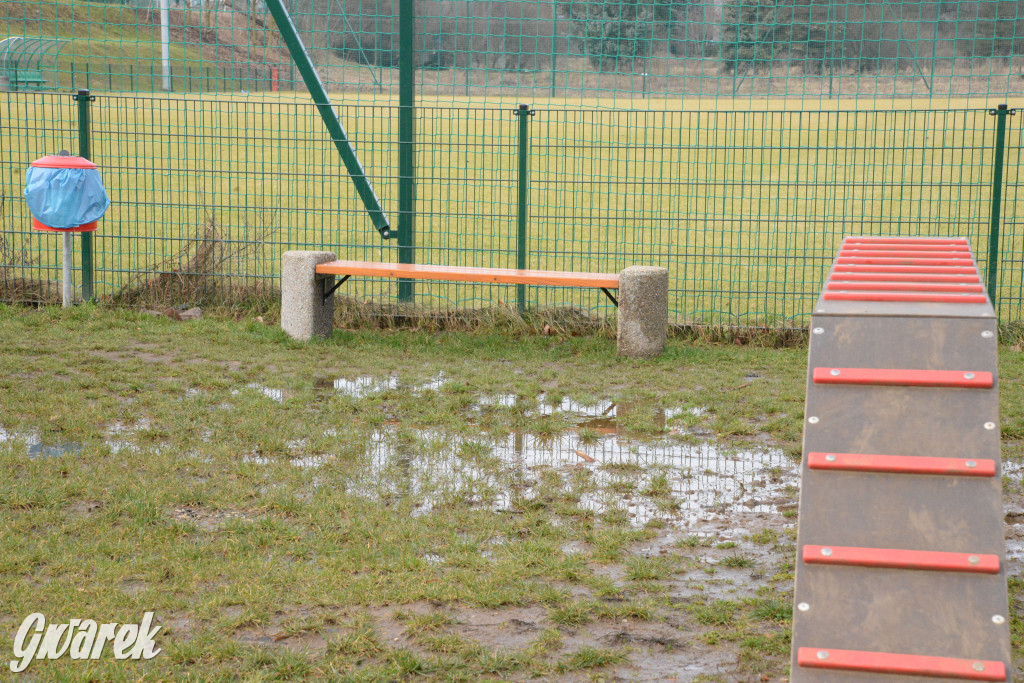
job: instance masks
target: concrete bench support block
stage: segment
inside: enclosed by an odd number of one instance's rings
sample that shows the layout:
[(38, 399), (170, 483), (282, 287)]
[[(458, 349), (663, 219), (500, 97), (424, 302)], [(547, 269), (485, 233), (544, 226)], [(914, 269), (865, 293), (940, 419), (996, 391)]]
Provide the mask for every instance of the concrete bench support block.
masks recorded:
[(618, 328), (617, 335), (619, 355), (630, 357), (651, 357), (663, 353), (666, 344), (668, 313), (668, 270), (662, 267), (642, 266), (632, 266), (621, 271), (619, 287)]
[(318, 264), (336, 260), (334, 252), (318, 251), (288, 251), (283, 254), (282, 283), (281, 321), (282, 329), (293, 338), (299, 340), (309, 340), (315, 337), (329, 337), (333, 329), (334, 295), (323, 301), (323, 292), (334, 285), (334, 275), (318, 276), (314, 270)]

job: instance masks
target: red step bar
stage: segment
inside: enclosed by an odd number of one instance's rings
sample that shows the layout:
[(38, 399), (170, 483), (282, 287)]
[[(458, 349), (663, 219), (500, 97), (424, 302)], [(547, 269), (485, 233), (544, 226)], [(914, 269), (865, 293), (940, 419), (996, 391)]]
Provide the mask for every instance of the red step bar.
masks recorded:
[(845, 247), (838, 252), (837, 257), (862, 258), (911, 259), (926, 259), (930, 260), (947, 258), (959, 261), (974, 261), (969, 251), (929, 250), (905, 250), (901, 249), (877, 250), (863, 250), (851, 247)]
[(995, 461), (990, 459), (975, 459), (867, 454), (809, 452), (807, 456), (809, 468), (813, 470), (827, 470), (878, 473), (965, 476), (972, 477), (994, 477), (996, 472)]
[(888, 292), (866, 293), (840, 292), (826, 292), (822, 295), (824, 300), (845, 301), (894, 302), (945, 303), (986, 303), (988, 298), (984, 295), (967, 294), (963, 295), (947, 294)]
[(826, 290), (857, 291), (907, 291), (930, 292), (963, 293), (979, 293), (984, 292), (984, 288), (979, 284), (910, 283), (860, 282), (852, 283), (838, 282), (831, 280), (826, 285)]
[(974, 371), (895, 369), (867, 368), (842, 368), (818, 367), (813, 370), (812, 376), (814, 384), (867, 385), (928, 387), (973, 388), (992, 388), (994, 381), (992, 372)]
[(997, 555), (987, 554), (964, 553), (836, 546), (805, 545), (802, 550), (802, 559), (805, 564), (816, 564), (933, 571), (946, 571), (970, 573), (998, 574), (1000, 570), (1000, 560)]
[(982, 681), (1005, 681), (1007, 676), (1004, 662), (969, 659), (834, 649), (801, 647), (797, 654), (797, 662), (800, 667), (865, 672), (952, 678), (956, 679)]
[(980, 283), (981, 281), (977, 274), (941, 274), (909, 273), (897, 271), (890, 271), (877, 273), (857, 271), (853, 272), (835, 272), (829, 277), (829, 282), (853, 281), (904, 282), (944, 283), (953, 283), (957, 282), (970, 283)]
[(979, 275), (977, 268), (973, 266), (910, 266), (880, 265), (846, 264), (841, 264), (834, 267), (833, 274), (838, 273), (892, 273), (907, 274), (914, 273), (937, 274), (968, 274)]
[(892, 265), (925, 266), (960, 266), (973, 265), (973, 259), (969, 257), (959, 258), (941, 258), (909, 257), (904, 258), (898, 257), (849, 255), (841, 252), (834, 261), (838, 265)]

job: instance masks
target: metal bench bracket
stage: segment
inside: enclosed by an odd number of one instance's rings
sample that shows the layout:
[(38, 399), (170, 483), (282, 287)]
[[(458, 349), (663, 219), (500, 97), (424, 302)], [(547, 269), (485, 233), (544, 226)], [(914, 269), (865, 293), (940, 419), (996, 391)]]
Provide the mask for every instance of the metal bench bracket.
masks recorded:
[(326, 278), (321, 278), (321, 286), (323, 290), (323, 301), (326, 302), (331, 295), (344, 283), (352, 276), (350, 275), (346, 275), (337, 282), (328, 291), (326, 288)]

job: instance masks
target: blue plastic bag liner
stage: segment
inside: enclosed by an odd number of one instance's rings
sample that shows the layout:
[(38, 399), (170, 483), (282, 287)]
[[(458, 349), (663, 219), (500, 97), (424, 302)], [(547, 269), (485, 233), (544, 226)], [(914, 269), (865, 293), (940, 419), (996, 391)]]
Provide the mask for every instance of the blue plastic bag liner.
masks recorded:
[(51, 228), (62, 229), (73, 228), (100, 219), (110, 205), (110, 200), (106, 192), (98, 169), (29, 167), (26, 177), (26, 187), (24, 195), (33, 216), (41, 223)]

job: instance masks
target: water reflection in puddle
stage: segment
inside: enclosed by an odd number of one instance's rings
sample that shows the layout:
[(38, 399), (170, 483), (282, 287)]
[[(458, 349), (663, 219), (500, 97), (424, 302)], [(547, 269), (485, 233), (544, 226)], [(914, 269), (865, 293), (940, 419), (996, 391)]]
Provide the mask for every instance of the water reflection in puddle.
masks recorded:
[[(1011, 562), (1019, 563), (1024, 562), (1024, 510), (1015, 503), (1011, 503), (1004, 511), (1005, 529), (1006, 559)], [(1001, 473), (1003, 477), (1014, 482), (1020, 482), (1024, 472), (1024, 463), (1017, 461), (1004, 461), (1002, 464)]]
[(590, 405), (578, 402), (566, 397), (562, 398), (557, 405), (551, 403), (543, 392), (537, 397), (538, 405), (537, 415), (550, 415), (556, 412), (569, 413), (582, 417), (616, 417), (618, 408), (614, 402), (607, 400), (603, 400)]
[(477, 402), (477, 411), (486, 406), (497, 406), (510, 408), (515, 406), (518, 399), (517, 394), (500, 394), (491, 396), (482, 396)]
[(46, 444), (39, 442), (29, 444), (28, 453), (28, 457), (33, 458), (51, 458), (66, 455), (80, 455), (82, 451), (82, 444), (75, 442), (65, 442), (54, 444)]
[(37, 433), (22, 433), (10, 432), (0, 427), (0, 443), (20, 441), (27, 446), (27, 454), (29, 458), (52, 458), (67, 455), (81, 455), (83, 448), (79, 442), (44, 443)]
[[(250, 383), (243, 387), (247, 390), (256, 391), (276, 402), (282, 403), (287, 396), (284, 390), (272, 388), (256, 383)], [(237, 389), (231, 391), (232, 395), (238, 395), (241, 391)]]
[(332, 389), (342, 395), (357, 399), (380, 393), (387, 390), (398, 388), (398, 375), (392, 375), (386, 379), (381, 379), (368, 376), (361, 376), (351, 380), (343, 378), (335, 379), (317, 379), (314, 383), (315, 388), (322, 389)]
[(407, 385), (401, 382), (397, 373), (384, 378), (375, 377), (367, 375), (359, 376), (354, 379), (340, 378), (335, 379), (321, 378), (314, 380), (314, 388), (321, 390), (329, 390), (339, 395), (357, 399), (361, 399), (402, 387), (417, 394), (427, 391), (437, 391), (443, 388), (451, 379), (443, 372), (439, 372), (436, 376), (421, 384)]
[(364, 480), (353, 484), (351, 491), (372, 496), (402, 496), (413, 501), (418, 513), (425, 513), (449, 496), (490, 505), (494, 509), (510, 509), (517, 494), (526, 500), (536, 496), (546, 470), (568, 475), (561, 480), (577, 477), (584, 470), (587, 482), (577, 500), (578, 508), (600, 514), (618, 510), (626, 514), (633, 525), (642, 525), (655, 518), (682, 526), (742, 513), (779, 514), (782, 506), (794, 502), (800, 469), (778, 449), (731, 451), (711, 443), (681, 444), (670, 440), (636, 441), (611, 433), (583, 445), (575, 431), (549, 437), (519, 432), (495, 439), (482, 435), (473, 441), (434, 430), (402, 430), (389, 425), (373, 433), (367, 451), (370, 470)]

